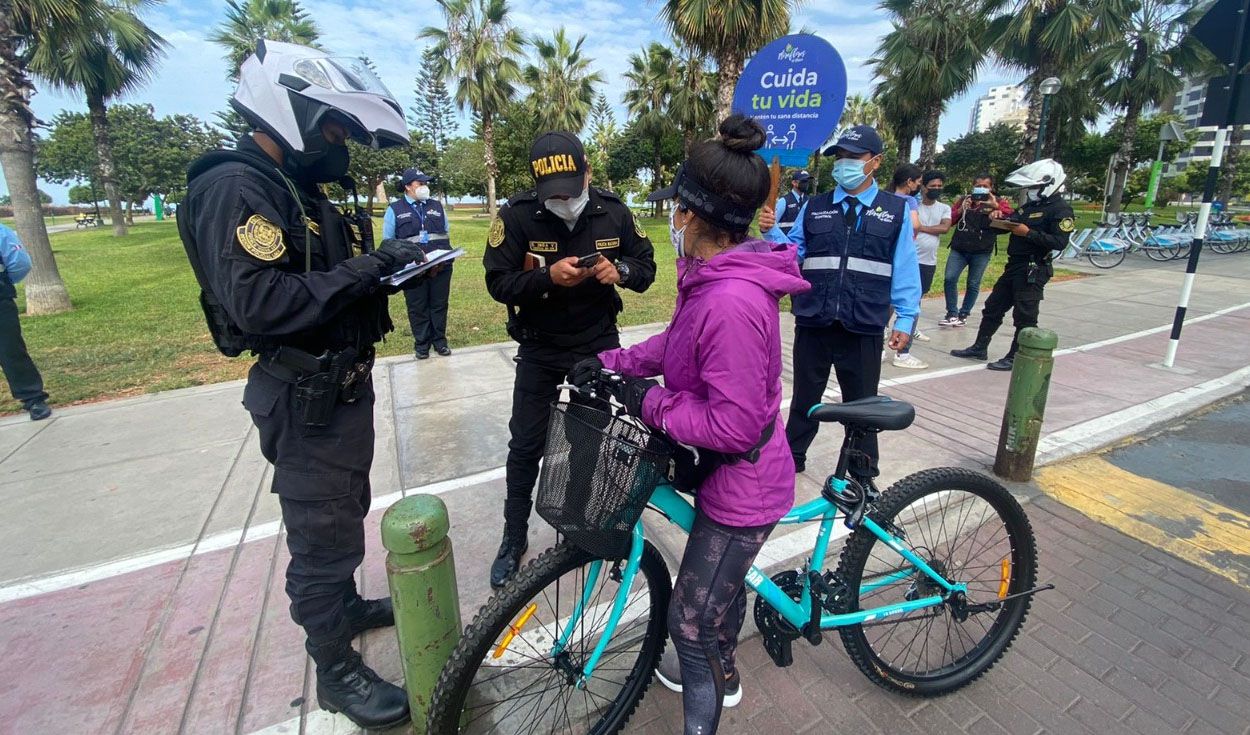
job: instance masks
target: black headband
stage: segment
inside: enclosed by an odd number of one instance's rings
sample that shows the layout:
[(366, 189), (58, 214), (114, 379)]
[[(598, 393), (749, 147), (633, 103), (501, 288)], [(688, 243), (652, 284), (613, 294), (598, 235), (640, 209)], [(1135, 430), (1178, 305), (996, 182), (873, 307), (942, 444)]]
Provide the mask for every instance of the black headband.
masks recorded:
[(746, 231), (754, 219), (755, 211), (735, 204), (702, 186), (694, 177), (685, 173), (683, 164), (678, 170), (674, 183), (675, 195), (682, 204), (702, 218), (730, 232), (739, 232)]

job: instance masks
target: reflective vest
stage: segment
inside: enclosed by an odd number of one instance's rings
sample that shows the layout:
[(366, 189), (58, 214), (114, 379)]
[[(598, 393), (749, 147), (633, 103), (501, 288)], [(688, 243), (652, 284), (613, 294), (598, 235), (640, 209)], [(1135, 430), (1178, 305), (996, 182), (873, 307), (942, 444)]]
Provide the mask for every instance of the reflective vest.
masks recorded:
[(848, 331), (864, 334), (880, 334), (888, 323), (894, 254), (907, 212), (902, 198), (880, 190), (871, 206), (861, 209), (858, 226), (852, 232), (841, 210), (847, 200), (859, 203), (852, 197), (834, 205), (832, 192), (808, 200), (803, 229), (806, 246), (802, 269), (804, 277), (813, 285), (811, 291), (793, 296), (792, 312), (799, 326), (828, 326), (840, 321)]
[(443, 249), (449, 247), (447, 222), (441, 202), (433, 198), (420, 202), (411, 203), (402, 194), (399, 199), (391, 203), (390, 207), (395, 217), (395, 239), (404, 239), (418, 236), (423, 229), (430, 235), (430, 243), (422, 245), (424, 250)]
[(798, 214), (802, 206), (808, 199), (808, 197), (798, 195), (793, 190), (784, 196), (785, 208), (781, 213), (777, 224), (783, 234), (789, 235), (790, 231), (797, 220)]

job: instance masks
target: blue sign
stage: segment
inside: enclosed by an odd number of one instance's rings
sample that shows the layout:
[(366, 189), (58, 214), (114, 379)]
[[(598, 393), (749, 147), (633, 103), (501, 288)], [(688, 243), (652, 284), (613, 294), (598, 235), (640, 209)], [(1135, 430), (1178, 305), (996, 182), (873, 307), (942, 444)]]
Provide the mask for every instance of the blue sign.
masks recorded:
[(844, 64), (838, 52), (825, 40), (812, 34), (796, 34), (783, 37), (767, 45), (748, 61), (735, 89), (732, 111), (753, 116), (766, 129), (767, 141), (760, 155), (767, 161), (776, 156), (785, 166), (805, 166), (813, 152), (821, 146), (835, 130), (845, 105), (847, 78)]

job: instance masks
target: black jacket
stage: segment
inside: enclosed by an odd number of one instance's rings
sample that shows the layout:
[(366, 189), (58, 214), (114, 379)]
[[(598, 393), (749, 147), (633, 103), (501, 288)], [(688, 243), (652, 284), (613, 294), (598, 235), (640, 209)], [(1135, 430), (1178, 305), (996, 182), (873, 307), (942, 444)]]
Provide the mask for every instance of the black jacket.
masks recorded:
[(1035, 202), (1026, 202), (1017, 212), (1014, 219), (1028, 225), (1029, 233), (1023, 237), (1012, 234), (1008, 242), (1008, 267), (1031, 263), (1041, 264), (1050, 262), (1055, 251), (1061, 251), (1067, 247), (1074, 225), (1074, 214), (1070, 205), (1059, 193)]

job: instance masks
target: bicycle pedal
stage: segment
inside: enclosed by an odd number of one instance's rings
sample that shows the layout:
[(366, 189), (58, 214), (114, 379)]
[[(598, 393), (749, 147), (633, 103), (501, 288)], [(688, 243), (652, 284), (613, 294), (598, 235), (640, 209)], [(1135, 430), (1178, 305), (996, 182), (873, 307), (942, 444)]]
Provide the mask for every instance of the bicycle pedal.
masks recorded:
[(792, 641), (790, 638), (785, 638), (766, 635), (765, 634), (762, 639), (765, 650), (776, 666), (781, 668), (788, 667), (793, 664)]

